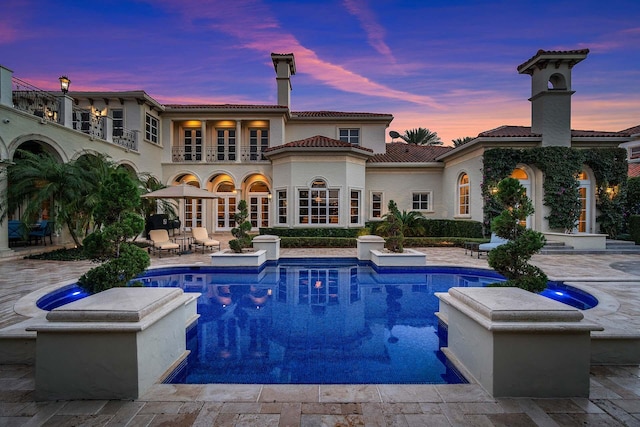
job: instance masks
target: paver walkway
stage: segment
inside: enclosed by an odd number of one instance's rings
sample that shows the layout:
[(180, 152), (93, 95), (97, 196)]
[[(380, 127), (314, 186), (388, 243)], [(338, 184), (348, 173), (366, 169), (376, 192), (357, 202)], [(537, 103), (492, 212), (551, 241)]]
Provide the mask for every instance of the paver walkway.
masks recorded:
[[(589, 399), (493, 399), (477, 384), (448, 385), (156, 385), (140, 399), (129, 401), (71, 401), (37, 402), (33, 397), (35, 385), (33, 367), (25, 365), (0, 365), (0, 426), (161, 426), (490, 426), (640, 426), (640, 366), (594, 366), (591, 370), (591, 391)], [(606, 324), (606, 328), (617, 328), (629, 332), (640, 333), (640, 257), (636, 255), (536, 255), (532, 260), (553, 279), (564, 279), (579, 286), (587, 287), (609, 298), (607, 306), (586, 315)], [(25, 319), (13, 311), (14, 304), (21, 298), (45, 286), (72, 282), (93, 265), (89, 262), (58, 262), (15, 259), (0, 261), (0, 329)], [(422, 248), (430, 265), (462, 265), (487, 268), (486, 258), (466, 257), (462, 248)], [(281, 249), (281, 256), (356, 256), (355, 249)], [(179, 257), (152, 258), (152, 265), (209, 264), (209, 255), (192, 254)]]

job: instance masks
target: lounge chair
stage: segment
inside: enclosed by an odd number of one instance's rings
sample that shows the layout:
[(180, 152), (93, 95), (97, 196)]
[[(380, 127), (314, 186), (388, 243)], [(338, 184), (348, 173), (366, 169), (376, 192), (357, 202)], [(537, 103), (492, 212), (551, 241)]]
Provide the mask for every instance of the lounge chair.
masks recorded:
[(220, 241), (216, 240), (210, 238), (207, 229), (204, 227), (192, 227), (193, 246), (202, 246), (202, 252), (203, 254), (206, 247), (211, 248), (212, 251), (215, 246), (220, 250)]
[(31, 229), (28, 235), (29, 245), (31, 242), (31, 240), (35, 240), (37, 245), (41, 239), (46, 247), (46, 237), (48, 236), (50, 239), (50, 244), (52, 244), (52, 223), (47, 220), (41, 220), (35, 227)]
[(498, 236), (492, 232), (490, 242), (481, 244), (478, 247), (478, 259), (483, 251), (486, 253), (495, 248), (508, 242), (509, 240)]
[(171, 241), (169, 237), (167, 229), (158, 229), (154, 230), (149, 230), (149, 238), (152, 242), (152, 247), (154, 252), (158, 253), (159, 259), (163, 250), (169, 252), (174, 251), (178, 251), (180, 247), (177, 243)]

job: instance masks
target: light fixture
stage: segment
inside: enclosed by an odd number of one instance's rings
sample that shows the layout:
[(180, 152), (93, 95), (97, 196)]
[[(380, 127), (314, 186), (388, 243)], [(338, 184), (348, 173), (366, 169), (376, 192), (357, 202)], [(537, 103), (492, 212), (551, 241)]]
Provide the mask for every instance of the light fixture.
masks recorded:
[(69, 78), (68, 77), (63, 75), (64, 76), (59, 77), (60, 84), (62, 93), (65, 94), (67, 94), (71, 82)]

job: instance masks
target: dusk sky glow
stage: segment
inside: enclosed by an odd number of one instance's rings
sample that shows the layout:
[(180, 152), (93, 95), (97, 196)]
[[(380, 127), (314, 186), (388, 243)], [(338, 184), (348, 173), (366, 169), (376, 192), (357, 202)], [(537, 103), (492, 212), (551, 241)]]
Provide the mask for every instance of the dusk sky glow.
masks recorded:
[(618, 131), (640, 124), (640, 3), (636, 0), (525, 0), (480, 1), (474, 0), (397, 1), (389, 0), (196, 0), (84, 1), (4, 0), (0, 22), (0, 64), (14, 71), (14, 76), (47, 91), (59, 89), (58, 76), (67, 75), (71, 80), (71, 91), (114, 91), (143, 90), (161, 103), (200, 104), (276, 104), (276, 80), (270, 53), (294, 53), (298, 72), (292, 78), (292, 111), (320, 110), (389, 113), (395, 117), (388, 131), (425, 127), (436, 132), (447, 146), (453, 139), (468, 136), (503, 125), (530, 126), (530, 76), (517, 74), (516, 67), (534, 55), (538, 49), (553, 50), (590, 49), (590, 55), (573, 70), (572, 129)]

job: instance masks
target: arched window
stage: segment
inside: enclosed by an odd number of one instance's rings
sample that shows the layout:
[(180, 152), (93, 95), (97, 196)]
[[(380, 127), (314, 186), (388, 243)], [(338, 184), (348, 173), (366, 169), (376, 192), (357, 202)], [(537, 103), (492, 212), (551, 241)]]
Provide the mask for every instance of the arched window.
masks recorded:
[(256, 181), (249, 187), (249, 205), (250, 217), (249, 219), (253, 228), (264, 227), (269, 227), (269, 212), (270, 198), (269, 189), (266, 183), (262, 181)]
[(311, 184), (310, 189), (298, 189), (299, 207), (299, 213), (298, 220), (300, 224), (339, 224), (339, 190), (327, 188), (327, 184), (325, 180), (321, 179), (315, 179)]
[(231, 230), (231, 228), (235, 226), (234, 217), (236, 210), (236, 192), (234, 183), (232, 181), (224, 180), (217, 185), (214, 190), (218, 196), (216, 200), (216, 229), (222, 231)]
[[(518, 180), (520, 184), (524, 187), (525, 191), (525, 195), (531, 199), (532, 196), (531, 191), (531, 181), (527, 172), (523, 167), (518, 167), (512, 171), (510, 177)], [(531, 228), (533, 223), (533, 215), (531, 215), (525, 220), (520, 224), (528, 228)]]
[(459, 176), (458, 183), (458, 215), (463, 216), (470, 215), (470, 182), (468, 174), (463, 173)]
[(591, 182), (589, 176), (586, 171), (583, 171), (578, 174), (577, 179), (579, 183), (579, 187), (578, 189), (581, 206), (580, 215), (578, 219), (577, 229), (576, 231), (580, 233), (586, 233), (591, 232), (591, 216), (589, 207), (591, 203)]

